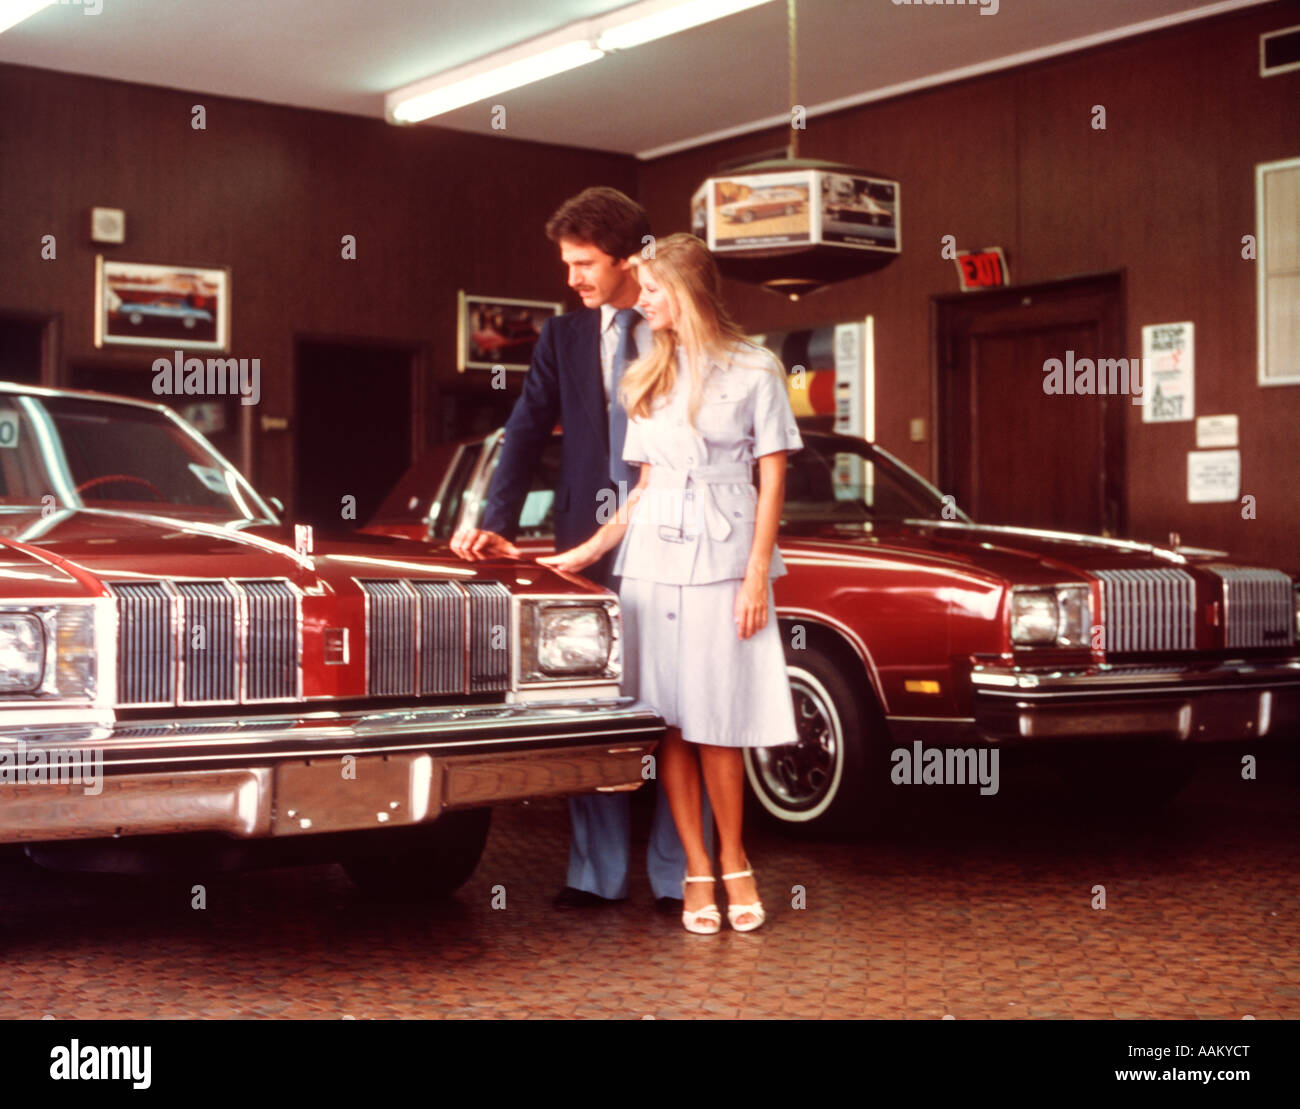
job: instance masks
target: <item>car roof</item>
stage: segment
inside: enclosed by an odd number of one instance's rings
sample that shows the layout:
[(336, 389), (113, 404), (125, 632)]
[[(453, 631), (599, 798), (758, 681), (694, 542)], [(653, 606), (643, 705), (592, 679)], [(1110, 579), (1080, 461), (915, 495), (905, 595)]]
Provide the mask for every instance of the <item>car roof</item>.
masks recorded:
[(101, 402), (121, 404), (164, 412), (170, 411), (167, 405), (119, 395), (90, 390), (79, 390), (47, 387), (18, 382), (0, 381), (0, 394), (24, 394), (48, 397), (62, 397), (92, 400)]

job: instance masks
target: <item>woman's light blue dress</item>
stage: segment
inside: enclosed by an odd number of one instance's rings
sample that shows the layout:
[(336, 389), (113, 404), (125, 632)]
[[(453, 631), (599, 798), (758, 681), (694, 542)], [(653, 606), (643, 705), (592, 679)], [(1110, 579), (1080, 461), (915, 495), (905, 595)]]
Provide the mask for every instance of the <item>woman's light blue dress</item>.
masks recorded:
[(706, 366), (695, 430), (687, 420), (689, 372), (679, 350), (679, 373), (674, 393), (657, 401), (650, 417), (629, 419), (623, 458), (652, 466), (650, 485), (632, 513), (613, 571), (621, 576), (620, 603), (624, 620), (624, 688), (654, 708), (690, 742), (726, 746), (770, 746), (794, 742), (797, 737), (781, 639), (770, 580), (787, 573), (775, 545), (769, 565), (768, 624), (747, 639), (740, 639), (733, 609), (753, 542), (758, 493), (749, 474), (756, 457), (803, 447), (781, 369), (770, 352), (748, 343), (727, 361)]

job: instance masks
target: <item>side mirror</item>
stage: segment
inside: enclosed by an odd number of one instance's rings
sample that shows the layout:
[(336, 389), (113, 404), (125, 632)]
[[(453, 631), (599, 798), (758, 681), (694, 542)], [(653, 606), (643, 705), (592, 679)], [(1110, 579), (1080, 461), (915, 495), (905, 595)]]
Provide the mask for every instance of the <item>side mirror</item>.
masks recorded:
[(278, 514), (283, 515), (285, 510), (284, 505), (280, 498), (273, 496), (269, 496), (267, 499)]

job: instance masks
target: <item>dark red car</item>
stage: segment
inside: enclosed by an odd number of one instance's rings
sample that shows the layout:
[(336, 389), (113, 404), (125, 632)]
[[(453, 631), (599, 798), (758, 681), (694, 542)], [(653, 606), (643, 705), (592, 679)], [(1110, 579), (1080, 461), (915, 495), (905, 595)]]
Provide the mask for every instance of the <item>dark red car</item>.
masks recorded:
[(643, 781), (643, 761), (663, 734), (662, 720), (620, 696), (620, 616), (609, 593), (531, 565), (468, 566), (439, 543), (360, 534), (332, 540), (283, 526), (276, 511), (195, 431), (164, 406), (95, 395), (0, 384), (0, 843), (22, 843), (38, 862), (69, 867), (139, 869), (175, 861), (193, 874), (205, 866), (341, 860), (358, 884), (439, 895), (457, 887), (472, 872), (484, 844), (492, 802), (601, 789), (636, 789)]
[[(1232, 564), (1224, 553), (1017, 527), (980, 525), (882, 448), (856, 438), (807, 429), (804, 450), (790, 457), (779, 548), (790, 573), (774, 583), (801, 743), (746, 752), (749, 782), (765, 813), (793, 825), (870, 822), (897, 790), (899, 766), (917, 747), (1054, 754), (1091, 784), (1148, 804), (1178, 790), (1190, 744), (1293, 740), (1300, 715), (1300, 586), (1289, 572)], [(371, 531), (437, 541), (478, 520), (503, 433), (441, 447), (411, 469), (369, 526)], [(538, 553), (551, 549), (551, 489), (558, 466), (558, 436), (538, 471), (521, 516), (520, 545)]]

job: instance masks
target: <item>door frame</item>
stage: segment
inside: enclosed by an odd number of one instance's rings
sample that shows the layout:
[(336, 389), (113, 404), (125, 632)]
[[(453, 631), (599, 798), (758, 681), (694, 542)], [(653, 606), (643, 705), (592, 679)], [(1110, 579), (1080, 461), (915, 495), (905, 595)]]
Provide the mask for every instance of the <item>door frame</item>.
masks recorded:
[[(1098, 320), (1099, 348), (1096, 357), (1126, 357), (1126, 269), (1070, 276), (1038, 283), (979, 291), (936, 295), (931, 298), (931, 467), (940, 489), (952, 488), (952, 476), (960, 461), (954, 455), (948, 418), (949, 400), (945, 392), (951, 382), (956, 354), (955, 336), (962, 320), (978, 324), (966, 330), (968, 336), (1005, 330), (1019, 312), (1041, 300), (1059, 300), (1058, 310), (1043, 322), (1061, 324)], [(1129, 397), (1098, 396), (1103, 405), (1101, 457), (1102, 468), (1097, 487), (1103, 536), (1124, 536), (1128, 518), (1127, 503), (1126, 444)], [(1079, 315), (1079, 301), (1090, 300), (1101, 307), (1096, 315)]]
[(40, 326), (40, 376), (37, 384), (48, 388), (64, 386), (64, 370), (60, 360), (61, 313), (4, 309), (0, 307), (0, 318)]
[[(409, 384), (408, 466), (422, 454), (427, 446), (427, 416), (425, 408), (430, 395), (429, 379), (430, 365), (428, 344), (421, 340), (406, 340), (381, 337), (309, 331), (295, 331), (291, 338), (291, 394), (294, 414), (290, 428), (290, 441), (288, 453), (289, 472), (286, 494), (296, 501), (299, 454), (299, 430), (300, 400), (299, 351), (301, 345), (311, 343), (369, 348), (377, 350), (406, 352), (409, 356), (408, 365)], [(287, 506), (292, 511), (298, 510), (295, 503)]]

